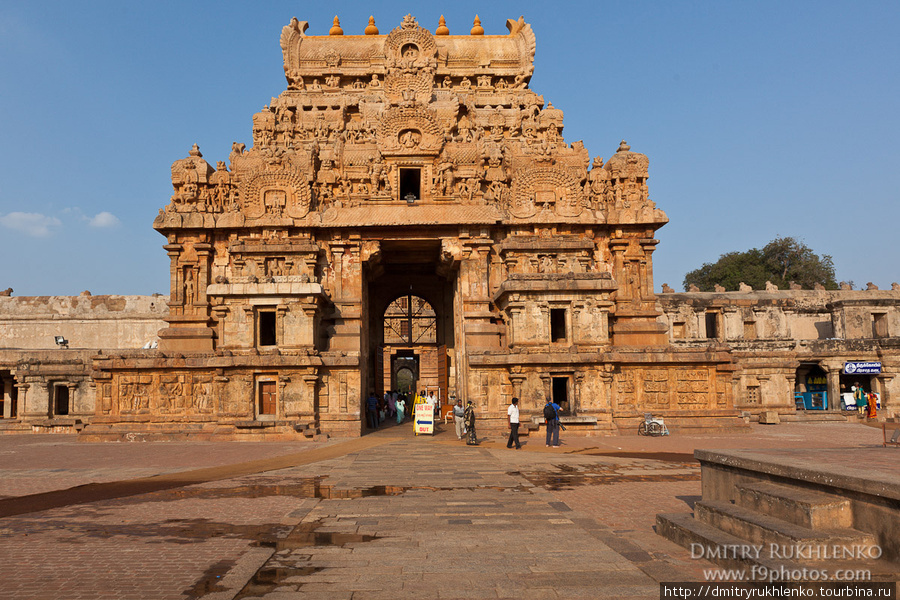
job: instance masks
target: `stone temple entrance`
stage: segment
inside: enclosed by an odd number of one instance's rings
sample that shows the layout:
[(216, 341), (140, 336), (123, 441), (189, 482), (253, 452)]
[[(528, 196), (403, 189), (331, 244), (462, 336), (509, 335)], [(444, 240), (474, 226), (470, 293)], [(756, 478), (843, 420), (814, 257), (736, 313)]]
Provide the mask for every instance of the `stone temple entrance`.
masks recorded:
[(377, 269), (372, 272), (369, 287), (369, 296), (371, 304), (369, 333), (373, 366), (370, 386), (379, 396), (389, 389), (413, 393), (418, 390), (441, 390), (435, 393), (444, 401), (455, 387), (450, 378), (450, 354), (453, 350), (453, 277), (446, 278), (438, 269), (439, 240), (399, 240), (382, 242), (382, 257)]

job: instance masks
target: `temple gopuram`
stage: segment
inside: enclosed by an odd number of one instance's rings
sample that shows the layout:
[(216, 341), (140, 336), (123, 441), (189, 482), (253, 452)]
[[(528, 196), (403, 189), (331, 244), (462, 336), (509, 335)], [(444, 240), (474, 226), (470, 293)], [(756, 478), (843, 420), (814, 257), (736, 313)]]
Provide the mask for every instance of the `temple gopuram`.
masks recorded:
[(371, 20), (363, 35), (344, 35), (336, 17), (328, 36), (307, 36), (307, 23), (294, 19), (280, 32), (287, 89), (252, 117), (252, 145), (234, 142), (227, 162), (207, 163), (197, 146), (171, 166), (173, 195), (152, 226), (166, 238), (172, 288), (158, 349), (106, 352), (92, 359), (94, 410), (90, 431), (98, 440), (125, 432), (284, 436), (315, 432), (354, 437), (365, 431), (362, 406), (368, 394), (403, 388), (434, 390), (444, 403), (453, 398), (474, 401), (481, 428), (505, 428), (507, 403), (517, 395), (524, 420), (538, 419), (548, 397), (561, 404), (570, 435), (634, 430), (648, 411), (683, 429), (742, 425), (733, 404), (735, 372), (728, 346), (715, 342), (699, 347), (672, 346), (654, 291), (652, 255), (667, 217), (648, 196), (648, 158), (621, 142), (608, 159), (592, 158), (582, 143), (565, 141), (563, 112), (529, 87), (537, 39), (523, 18), (507, 21), (508, 35), (485, 35), (478, 21), (466, 35), (451, 35), (442, 20), (434, 34), (410, 16), (384, 36)]

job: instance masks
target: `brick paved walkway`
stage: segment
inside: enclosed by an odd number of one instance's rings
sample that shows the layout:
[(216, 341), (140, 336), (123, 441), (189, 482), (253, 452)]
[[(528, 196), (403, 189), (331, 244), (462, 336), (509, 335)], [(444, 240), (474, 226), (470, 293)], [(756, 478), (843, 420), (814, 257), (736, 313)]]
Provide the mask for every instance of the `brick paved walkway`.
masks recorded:
[[(751, 436), (640, 438), (630, 436), (564, 440), (564, 448), (548, 450), (540, 439), (527, 440), (523, 451), (507, 450), (497, 438), (471, 449), (447, 435), (412, 438), (407, 427), (387, 429), (357, 440), (319, 444), (78, 444), (64, 436), (11, 436), (0, 438), (0, 479), (6, 496), (54, 490), (62, 485), (158, 475), (171, 478), (170, 487), (150, 493), (117, 495), (111, 483), (104, 500), (72, 505), (59, 494), (52, 509), (0, 518), (0, 563), (3, 567), (3, 596), (19, 600), (52, 599), (285, 598), (656, 598), (659, 581), (702, 579), (702, 570), (712, 565), (692, 560), (684, 550), (655, 535), (652, 528), (656, 512), (687, 512), (700, 493), (699, 468), (685, 457), (696, 447), (810, 447), (827, 438), (830, 446), (880, 446), (880, 431), (856, 425), (790, 424), (758, 429)], [(48, 482), (40, 475), (55, 472)]]

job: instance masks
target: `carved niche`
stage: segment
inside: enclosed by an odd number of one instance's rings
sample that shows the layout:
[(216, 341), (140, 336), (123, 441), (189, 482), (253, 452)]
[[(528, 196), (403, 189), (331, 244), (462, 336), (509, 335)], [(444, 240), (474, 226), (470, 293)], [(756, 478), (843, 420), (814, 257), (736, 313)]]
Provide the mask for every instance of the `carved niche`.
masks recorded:
[(404, 106), (402, 107), (392, 107), (385, 110), (379, 126), (378, 137), (379, 150), (384, 155), (435, 155), (440, 152), (443, 142), (443, 135), (433, 111), (421, 106)]
[(286, 216), (292, 218), (302, 218), (309, 213), (311, 201), (311, 195), (307, 178), (295, 172), (285, 171), (266, 171), (252, 174), (242, 181), (241, 188), (242, 210), (247, 218), (260, 218), (267, 215), (278, 218)]
[(406, 15), (400, 27), (396, 28), (385, 38), (384, 53), (386, 59), (387, 73), (385, 80), (385, 91), (392, 103), (399, 102), (405, 91), (412, 90), (415, 94), (415, 99), (420, 102), (428, 102), (431, 96), (436, 65), (437, 46), (431, 32), (419, 26), (416, 20), (410, 15)]
[(554, 167), (543, 167), (535, 166), (527, 169), (518, 169), (513, 181), (513, 188), (510, 208), (510, 213), (517, 218), (527, 218), (533, 216), (540, 209), (548, 209), (563, 217), (577, 217), (583, 210), (582, 190), (577, 179), (565, 170)]

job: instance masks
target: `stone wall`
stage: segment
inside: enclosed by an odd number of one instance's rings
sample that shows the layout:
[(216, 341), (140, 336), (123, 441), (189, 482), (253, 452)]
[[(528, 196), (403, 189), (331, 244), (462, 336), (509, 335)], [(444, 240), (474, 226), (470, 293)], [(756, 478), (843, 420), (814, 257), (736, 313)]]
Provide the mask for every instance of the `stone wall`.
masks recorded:
[(81, 295), (77, 296), (12, 296), (0, 297), (0, 348), (33, 349), (56, 349), (55, 336), (63, 336), (68, 342), (69, 348), (118, 348), (139, 348), (156, 340), (157, 332), (164, 327), (168, 309), (165, 296)]
[[(840, 394), (847, 391), (852, 383), (861, 383), (881, 396), (882, 410), (891, 415), (900, 413), (900, 382), (896, 376), (900, 369), (900, 290), (874, 290), (808, 290), (662, 293), (658, 297), (663, 314), (658, 320), (668, 328), (670, 342), (677, 347), (695, 348), (715, 344), (727, 344), (739, 370), (735, 406), (755, 415), (767, 409), (789, 414), (796, 413), (794, 393), (807, 391), (804, 379), (811, 370), (821, 369), (827, 381), (829, 411), (840, 411)], [(850, 379), (843, 371), (846, 362), (881, 362), (881, 373), (869, 377)]]

